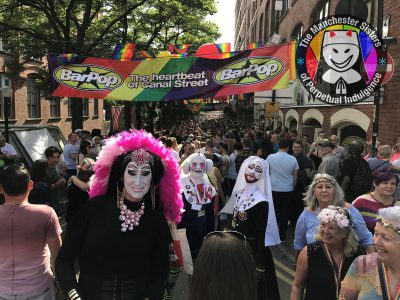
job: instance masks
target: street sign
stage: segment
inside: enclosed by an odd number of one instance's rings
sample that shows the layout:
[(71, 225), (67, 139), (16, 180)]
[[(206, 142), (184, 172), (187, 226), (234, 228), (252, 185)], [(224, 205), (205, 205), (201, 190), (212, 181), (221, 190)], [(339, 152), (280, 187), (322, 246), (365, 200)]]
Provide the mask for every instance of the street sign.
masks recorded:
[(279, 115), (279, 103), (277, 102), (267, 102), (266, 101), (265, 106), (266, 117), (271, 118), (280, 116)]
[(265, 110), (267, 113), (270, 112), (279, 112), (279, 103), (277, 102), (266, 102), (265, 105)]

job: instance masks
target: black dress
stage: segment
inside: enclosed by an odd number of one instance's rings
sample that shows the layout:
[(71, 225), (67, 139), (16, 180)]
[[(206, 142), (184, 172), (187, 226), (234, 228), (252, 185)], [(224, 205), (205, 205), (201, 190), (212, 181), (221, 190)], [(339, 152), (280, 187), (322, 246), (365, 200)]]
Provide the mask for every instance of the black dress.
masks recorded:
[(71, 182), (68, 187), (68, 205), (67, 209), (66, 222), (69, 223), (73, 218), (88, 202), (89, 196), (88, 192), (84, 191), (83, 191), (72, 182)]
[[(265, 269), (265, 281), (268, 299), (279, 300), (280, 296), (277, 281), (274, 264), (271, 252), (269, 247), (265, 246), (265, 235), (268, 218), (268, 211), (269, 209), (268, 202), (263, 201), (258, 203), (249, 209), (245, 210), (247, 215), (246, 220), (240, 221), (237, 215), (234, 220), (236, 225), (231, 227), (232, 229), (241, 233), (246, 236), (247, 241), (252, 251), (256, 265)], [(259, 296), (258, 299), (262, 300), (266, 299), (261, 294), (261, 290), (266, 289), (259, 286), (258, 291)]]
[[(321, 241), (317, 241), (307, 246), (308, 266), (306, 285), (306, 293), (305, 300), (313, 300), (317, 299), (332, 300), (336, 300), (337, 293), (335, 279), (334, 270), (330, 262), (323, 244)], [(340, 282), (343, 280), (353, 260), (359, 256), (365, 254), (365, 250), (361, 247), (350, 257), (344, 257), (343, 260), (340, 277)]]
[[(169, 273), (169, 245), (171, 238), (169, 229), (161, 210), (152, 211), (151, 204), (146, 202), (145, 211), (140, 220), (139, 225), (131, 231), (121, 232), (121, 222), (119, 218), (120, 210), (116, 207), (116, 199), (111, 199), (107, 196), (102, 196), (91, 199), (88, 205), (79, 212), (69, 225), (66, 237), (56, 260), (56, 274), (59, 283), (65, 294), (75, 288), (84, 300), (121, 299), (142, 300), (146, 297), (152, 300), (162, 299), (163, 283)], [(137, 211), (143, 202), (135, 203), (125, 201), (129, 209)], [(80, 268), (79, 283), (76, 282), (74, 263), (77, 258)]]
[(184, 193), (182, 193), (182, 197), (184, 204), (184, 212), (182, 216), (181, 222), (177, 226), (177, 228), (186, 228), (186, 233), (191, 252), (192, 258), (196, 259), (203, 241), (203, 240), (208, 233), (214, 231), (215, 226), (214, 211), (214, 205), (215, 197), (213, 197), (211, 202), (202, 205), (202, 207), (200, 211), (192, 209), (192, 205), (187, 200)]

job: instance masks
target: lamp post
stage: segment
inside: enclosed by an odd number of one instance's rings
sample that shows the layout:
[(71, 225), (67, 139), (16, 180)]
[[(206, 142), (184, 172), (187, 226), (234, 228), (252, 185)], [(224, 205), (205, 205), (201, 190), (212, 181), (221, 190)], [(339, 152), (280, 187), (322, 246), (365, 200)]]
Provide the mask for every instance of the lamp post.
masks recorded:
[[(380, 88), (379, 88), (375, 91), (374, 98), (374, 103), (375, 107), (374, 114), (374, 120), (373, 125), (372, 140), (373, 154), (375, 155), (377, 152), (377, 145), (379, 126), (380, 101)], [(383, 0), (378, 0), (378, 14), (377, 27), (377, 31), (378, 35), (382, 36), (383, 18)]]

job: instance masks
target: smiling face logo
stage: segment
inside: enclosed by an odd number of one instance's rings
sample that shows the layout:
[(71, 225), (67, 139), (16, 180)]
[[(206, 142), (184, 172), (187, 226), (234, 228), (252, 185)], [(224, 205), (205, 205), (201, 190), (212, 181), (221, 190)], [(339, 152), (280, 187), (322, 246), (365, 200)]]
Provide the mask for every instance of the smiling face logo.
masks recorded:
[(386, 71), (386, 54), (383, 46), (383, 42), (380, 38), (374, 27), (365, 21), (352, 16), (344, 15), (334, 15), (319, 20), (310, 26), (299, 40), (296, 52), (296, 68), (299, 79), (311, 97), (329, 104), (350, 104), (362, 101), (373, 95), (375, 90), (379, 88)]
[(353, 84), (361, 80), (360, 70), (353, 69), (359, 58), (360, 54), (360, 47), (357, 32), (350, 30), (332, 30), (324, 33), (321, 55), (328, 68), (324, 73), (322, 77), (322, 80), (329, 84), (334, 84), (334, 93), (338, 95), (347, 95), (347, 88), (349, 84)]
[(359, 56), (360, 47), (358, 42), (357, 33), (351, 30), (346, 31), (333, 31), (325, 32), (324, 37), (322, 52), (324, 58), (327, 64), (333, 69), (339, 72), (344, 72), (353, 66), (356, 62)]

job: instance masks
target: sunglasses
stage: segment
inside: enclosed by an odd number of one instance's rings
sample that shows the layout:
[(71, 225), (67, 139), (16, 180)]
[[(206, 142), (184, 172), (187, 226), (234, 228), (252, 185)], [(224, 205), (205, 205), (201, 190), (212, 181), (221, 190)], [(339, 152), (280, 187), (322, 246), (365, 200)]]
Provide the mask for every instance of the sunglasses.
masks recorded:
[(247, 241), (246, 236), (241, 233), (237, 231), (228, 230), (226, 231), (214, 231), (207, 234), (204, 239), (205, 240), (211, 236), (218, 235), (218, 236), (222, 236), (226, 234), (227, 234), (231, 235), (240, 240), (244, 241), (245, 246), (247, 243)]

